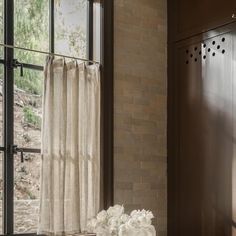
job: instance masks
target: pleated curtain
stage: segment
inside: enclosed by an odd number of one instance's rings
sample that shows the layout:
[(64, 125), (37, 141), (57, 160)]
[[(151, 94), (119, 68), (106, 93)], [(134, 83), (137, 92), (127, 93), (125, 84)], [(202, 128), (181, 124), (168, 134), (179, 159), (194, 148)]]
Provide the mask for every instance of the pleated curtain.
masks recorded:
[(45, 75), (43, 105), (42, 140), (41, 190), (40, 203), (40, 209), (38, 233), (52, 235), (61, 235), (76, 234), (82, 232), (86, 229), (87, 220), (96, 215), (99, 209), (100, 183), (100, 73), (98, 65), (86, 65), (85, 63), (79, 64), (75, 62), (66, 63), (64, 59), (59, 59), (55, 60), (49, 57), (45, 69)]

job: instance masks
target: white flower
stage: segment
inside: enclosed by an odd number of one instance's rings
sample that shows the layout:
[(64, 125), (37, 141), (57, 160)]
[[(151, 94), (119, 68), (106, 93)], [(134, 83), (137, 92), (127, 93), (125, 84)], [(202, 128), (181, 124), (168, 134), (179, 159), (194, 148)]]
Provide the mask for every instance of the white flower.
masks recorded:
[(152, 212), (144, 210), (140, 211), (141, 210), (135, 210), (131, 212), (131, 217), (132, 221), (128, 223), (132, 225), (138, 224), (136, 225), (140, 227), (144, 227), (150, 225), (151, 225), (152, 221), (152, 220), (154, 217), (152, 213)]
[(109, 232), (110, 234), (109, 235), (113, 236), (117, 236), (118, 234), (118, 228), (114, 227), (109, 227)]
[(125, 235), (126, 231), (127, 233), (128, 228), (126, 224), (122, 224), (119, 228), (119, 232), (118, 235)]
[(93, 233), (96, 233), (97, 236), (110, 236), (109, 228), (105, 226), (98, 226)]
[(135, 218), (130, 218), (126, 224), (127, 227), (130, 228), (138, 228), (139, 226), (139, 221)]
[(151, 223), (148, 224), (152, 224), (152, 220), (154, 217), (153, 213), (151, 211), (147, 211), (146, 214), (146, 220)]
[(154, 218), (154, 217), (151, 211), (147, 211), (143, 209), (142, 211), (138, 210), (135, 210), (131, 212), (131, 217), (135, 217), (144, 216), (150, 219)]
[(130, 217), (126, 214), (122, 214), (120, 218), (120, 219), (122, 223), (126, 223), (129, 219)]
[(139, 221), (140, 226), (147, 226), (152, 224), (150, 223), (152, 223), (150, 219), (144, 216), (139, 216), (138, 219), (138, 223)]
[(151, 211), (147, 211), (143, 209), (141, 212), (141, 216), (145, 218), (146, 218), (147, 221), (150, 221), (150, 225), (151, 224), (151, 220), (154, 218), (153, 213)]
[(111, 217), (108, 221), (108, 225), (109, 231), (111, 235), (117, 235), (118, 233), (119, 228), (122, 223), (120, 218), (118, 217)]
[(118, 224), (117, 219), (118, 218), (111, 217), (108, 221), (108, 223), (109, 227), (113, 227), (117, 225)]
[(120, 226), (121, 222), (120, 218), (112, 217), (108, 220), (108, 226), (112, 228), (116, 227), (114, 228), (116, 228)]
[(96, 219), (97, 217), (97, 221), (100, 223), (105, 223), (107, 219), (108, 215), (106, 211), (104, 210), (102, 210), (102, 211), (98, 213)]
[(97, 219), (95, 218), (93, 218), (88, 221), (87, 228), (88, 232), (92, 232), (93, 233), (97, 227), (98, 225)]
[(140, 211), (141, 210), (133, 210), (130, 215), (132, 216), (130, 217), (133, 217), (137, 215)]
[(89, 220), (87, 228), (89, 232), (96, 233), (97, 236), (114, 236), (123, 235), (134, 236), (143, 235), (141, 236), (148, 235), (153, 236), (153, 229), (156, 229), (151, 225), (153, 216), (152, 212), (144, 210), (136, 210), (132, 211), (130, 215), (124, 214), (124, 207), (119, 205), (114, 206), (109, 208), (107, 211), (103, 210), (98, 213), (96, 217)]
[(124, 207), (120, 205), (116, 205), (112, 207), (108, 207), (110, 208), (107, 210), (108, 215), (111, 217), (120, 217), (124, 212)]
[(150, 225), (146, 227), (136, 228), (128, 228), (124, 226), (121, 227), (119, 231), (119, 236), (156, 236), (156, 232), (154, 226)]

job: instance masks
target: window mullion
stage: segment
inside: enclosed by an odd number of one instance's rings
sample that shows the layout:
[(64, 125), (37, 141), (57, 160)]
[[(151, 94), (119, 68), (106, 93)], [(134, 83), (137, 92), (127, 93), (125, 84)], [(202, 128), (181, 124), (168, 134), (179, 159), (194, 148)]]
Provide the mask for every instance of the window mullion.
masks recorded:
[(88, 34), (87, 32), (88, 36), (88, 58), (89, 60), (93, 60), (93, 43), (94, 45), (93, 39), (94, 41), (93, 36), (93, 29), (94, 31), (93, 22), (93, 2), (95, 1), (91, 0), (88, 0), (88, 15), (87, 13), (88, 17), (87, 21), (88, 23)]
[[(11, 64), (14, 57), (14, 50), (9, 48), (5, 48), (4, 55), (5, 62), (4, 83), (4, 146), (6, 150), (4, 153), (4, 191), (3, 206), (4, 212), (3, 223), (3, 228), (4, 234), (14, 234), (14, 161), (13, 154), (11, 151), (11, 147), (13, 146), (14, 138), (13, 126), (14, 118), (14, 72)], [(4, 43), (10, 45), (14, 45), (14, 0), (5, 0), (4, 3), (5, 7), (4, 18), (4, 31), (5, 29)]]
[(54, 53), (55, 47), (55, 39), (54, 22), (55, 22), (54, 15), (55, 4), (54, 0), (50, 0), (49, 3), (49, 20), (50, 18), (49, 27), (49, 31), (50, 47), (50, 52), (53, 53)]

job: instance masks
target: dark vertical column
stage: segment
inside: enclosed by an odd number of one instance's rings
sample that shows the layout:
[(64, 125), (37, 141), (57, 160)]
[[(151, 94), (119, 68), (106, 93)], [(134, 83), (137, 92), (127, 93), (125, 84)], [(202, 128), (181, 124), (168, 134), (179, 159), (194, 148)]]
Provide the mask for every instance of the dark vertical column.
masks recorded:
[(114, 8), (113, 3), (115, 1), (107, 0), (102, 0), (101, 23), (101, 32), (102, 30), (101, 38), (101, 60), (102, 76), (101, 85), (102, 91), (101, 95), (102, 111), (101, 123), (102, 137), (102, 144), (103, 170), (104, 203), (104, 207), (106, 208), (113, 205), (114, 192), (113, 159), (114, 140), (113, 133), (113, 117), (114, 113), (113, 104), (114, 99), (113, 82), (113, 66), (114, 68), (113, 49), (114, 46), (113, 41), (113, 14)]
[(94, 42), (93, 33), (94, 28), (93, 25), (93, 0), (88, 0), (88, 20), (87, 18), (88, 26), (88, 59), (93, 60), (93, 46)]
[(54, 53), (55, 49), (55, 35), (54, 24), (55, 26), (54, 21), (54, 14), (55, 16), (54, 11), (55, 11), (54, 0), (50, 0), (49, 3), (49, 17), (50, 21), (49, 25), (50, 25), (49, 31), (50, 45), (50, 52), (53, 53)]
[[(3, 216), (4, 224), (4, 234), (13, 234), (14, 228), (14, 180), (14, 162), (12, 150), (14, 139), (13, 125), (14, 119), (14, 72), (12, 66), (11, 67), (13, 56), (13, 49), (5, 48), (5, 60), (4, 87), (4, 145), (6, 149), (4, 156), (4, 197), (3, 201), (4, 207), (4, 218)], [(4, 17), (5, 27), (5, 35), (4, 40), (5, 44), (14, 45), (14, 0), (5, 0), (5, 13)]]

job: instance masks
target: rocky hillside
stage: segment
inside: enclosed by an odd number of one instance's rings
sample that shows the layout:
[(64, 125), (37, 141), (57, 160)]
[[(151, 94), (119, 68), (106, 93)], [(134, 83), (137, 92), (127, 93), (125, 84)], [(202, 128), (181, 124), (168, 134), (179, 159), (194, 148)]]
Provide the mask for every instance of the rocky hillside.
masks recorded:
[[(19, 147), (40, 148), (41, 122), (41, 104), (42, 98), (40, 95), (36, 95), (29, 93), (25, 92), (24, 90), (20, 89), (15, 86), (14, 97), (14, 136), (15, 144)], [(40, 160), (41, 162), (40, 154), (28, 153), (24, 153), (24, 161), (22, 164), (20, 154), (15, 155), (14, 170), (15, 168), (15, 184), (14, 188), (15, 192), (15, 199), (21, 200), (25, 199), (26, 200), (35, 199), (39, 198), (40, 178)], [(1, 107), (3, 106), (3, 95), (4, 94), (0, 93), (0, 111), (2, 111)], [(0, 134), (2, 134), (3, 126), (2, 117), (2, 112), (0, 112), (1, 125), (0, 128)], [(0, 81), (0, 91), (2, 91), (2, 81)], [(2, 172), (1, 175), (1, 180), (0, 184), (2, 190)], [(2, 135), (0, 136), (1, 140), (2, 140)]]

